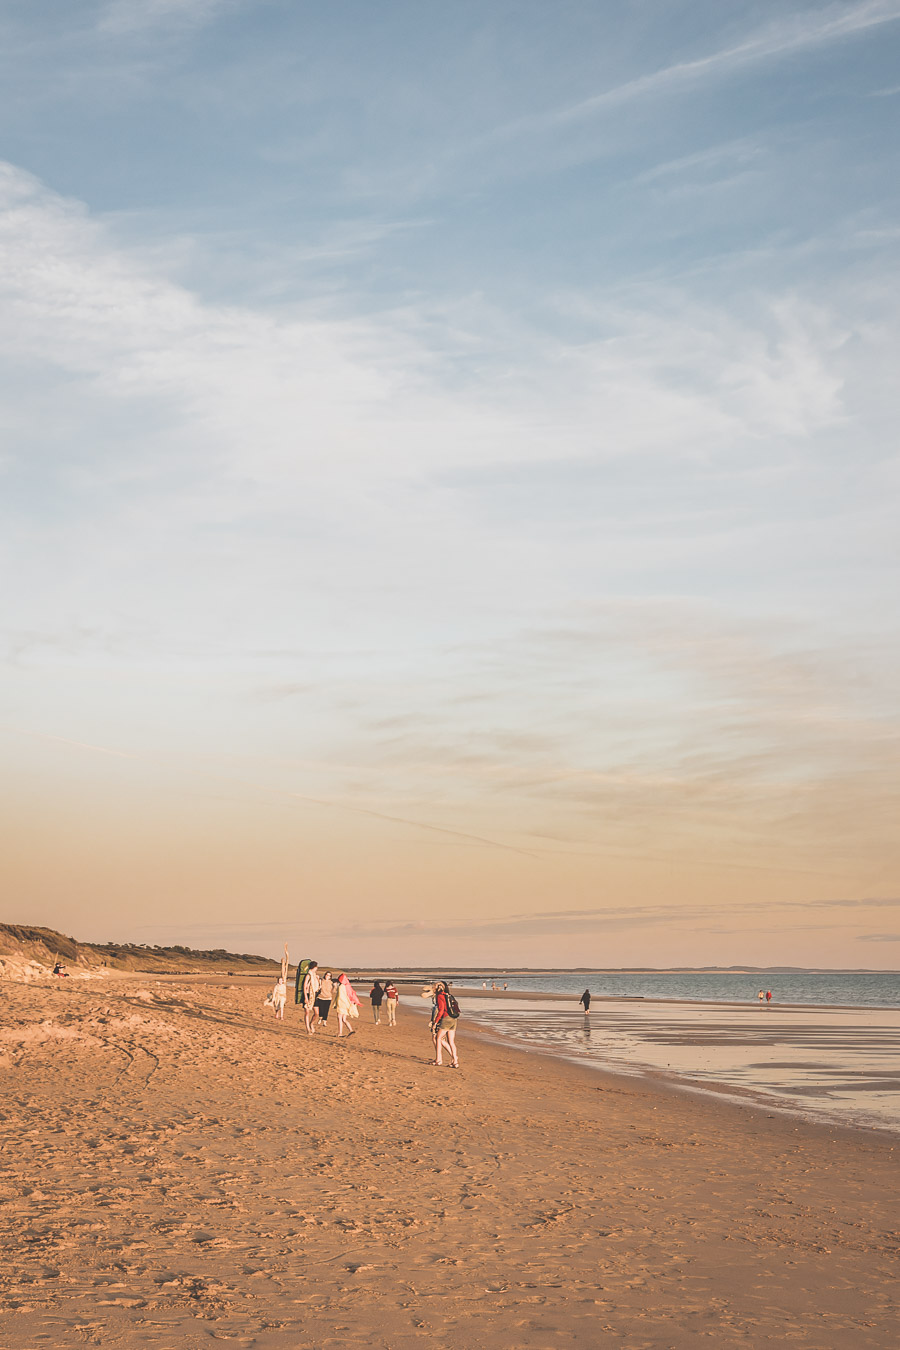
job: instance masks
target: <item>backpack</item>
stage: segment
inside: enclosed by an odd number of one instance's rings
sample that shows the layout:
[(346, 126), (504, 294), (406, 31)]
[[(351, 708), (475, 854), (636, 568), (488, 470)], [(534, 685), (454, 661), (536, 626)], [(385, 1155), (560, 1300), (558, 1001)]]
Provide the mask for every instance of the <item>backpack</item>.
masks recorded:
[(445, 997), (447, 1009), (447, 1015), (452, 1018), (456, 1019), (460, 1017), (460, 1009), (458, 1001), (455, 997), (449, 990), (445, 990)]
[(295, 1004), (300, 1005), (303, 1001), (303, 985), (306, 974), (308, 973), (312, 958), (303, 960), (298, 963), (295, 984)]

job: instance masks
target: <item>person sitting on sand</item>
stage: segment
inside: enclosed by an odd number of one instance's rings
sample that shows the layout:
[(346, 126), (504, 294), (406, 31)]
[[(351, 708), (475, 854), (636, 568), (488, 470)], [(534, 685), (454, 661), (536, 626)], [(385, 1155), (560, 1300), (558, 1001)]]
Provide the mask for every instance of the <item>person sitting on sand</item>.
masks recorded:
[(370, 999), (372, 1008), (374, 1024), (380, 1025), (380, 1012), (384, 997), (384, 991), (380, 982), (376, 980), (370, 992)]
[(388, 1025), (392, 1027), (396, 1025), (396, 1016), (399, 999), (399, 994), (396, 986), (393, 981), (389, 981), (386, 986), (384, 991), (387, 1004), (388, 1018)]
[(579, 1000), (583, 1007), (586, 1015), (590, 1013), (591, 997), (590, 989), (586, 989)]
[(62, 978), (69, 978), (69, 973), (64, 966), (58, 960), (53, 967), (53, 975)]
[(315, 1002), (315, 1018), (313, 1024), (316, 1028), (320, 1022), (324, 1028), (326, 1026), (334, 994), (334, 983), (330, 972), (325, 972), (321, 979), (317, 996)]
[(304, 1020), (308, 1035), (314, 1034), (315, 1026), (316, 1001), (319, 991), (320, 984), (316, 961), (310, 961), (309, 966), (303, 980), (301, 994), (304, 1011)]
[(350, 1026), (350, 1019), (359, 1017), (359, 998), (349, 981), (346, 973), (341, 973), (338, 979), (336, 990), (331, 1004), (336, 1009), (338, 1020), (338, 1038), (342, 1037), (346, 1026), (348, 1036), (355, 1034), (355, 1029)]
[(436, 1017), (434, 1021), (435, 1043), (435, 1059), (431, 1062), (440, 1067), (442, 1063), (442, 1051), (445, 1047), (451, 1058), (451, 1067), (459, 1068), (455, 1039), (457, 1018), (451, 1015), (447, 999), (448, 985), (443, 981), (438, 981), (435, 986)]

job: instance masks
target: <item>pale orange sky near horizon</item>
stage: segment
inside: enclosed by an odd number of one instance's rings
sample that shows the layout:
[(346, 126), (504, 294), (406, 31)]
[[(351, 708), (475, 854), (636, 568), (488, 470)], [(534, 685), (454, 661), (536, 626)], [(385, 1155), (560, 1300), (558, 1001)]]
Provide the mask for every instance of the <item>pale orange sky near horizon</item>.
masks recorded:
[(43, 924), (87, 940), (121, 940), (278, 953), (286, 939), (294, 952), (317, 949), (347, 963), (514, 965), (809, 965), (894, 969), (896, 947), (887, 938), (900, 905), (885, 887), (897, 855), (879, 839), (877, 776), (869, 771), (868, 788), (818, 784), (805, 804), (792, 786), (760, 794), (758, 784), (735, 791), (686, 776), (681, 782), (591, 782), (606, 804), (602, 812), (556, 790), (586, 781), (574, 772), (551, 783), (527, 778), (476, 798), (465, 774), (451, 791), (432, 768), (415, 768), (422, 795), (373, 796), (371, 790), (333, 791), (348, 766), (294, 766), (289, 760), (193, 759), (174, 747), (128, 751), (5, 731), (6, 763), (16, 765), (14, 790), (5, 792), (4, 892), (6, 921)]

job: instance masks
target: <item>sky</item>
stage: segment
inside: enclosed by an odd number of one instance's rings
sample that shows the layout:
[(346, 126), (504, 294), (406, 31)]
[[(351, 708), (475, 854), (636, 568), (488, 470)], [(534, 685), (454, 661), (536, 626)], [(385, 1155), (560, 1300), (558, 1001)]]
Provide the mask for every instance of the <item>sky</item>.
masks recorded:
[(477, 0), (66, 0), (9, 0), (0, 16), (0, 534), (3, 566), (0, 701), (3, 920), (56, 927), (77, 937), (313, 956), (334, 963), (531, 966), (775, 964), (892, 969), (900, 966), (897, 371), (900, 367), (900, 0)]

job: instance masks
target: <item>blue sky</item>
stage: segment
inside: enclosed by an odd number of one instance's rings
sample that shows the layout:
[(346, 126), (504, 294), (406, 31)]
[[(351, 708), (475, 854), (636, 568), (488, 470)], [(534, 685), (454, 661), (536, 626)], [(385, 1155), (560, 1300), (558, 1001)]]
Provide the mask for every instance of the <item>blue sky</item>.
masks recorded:
[(10, 918), (51, 923), (82, 935), (280, 948), (281, 935), (338, 946), (347, 960), (670, 961), (896, 965), (897, 589), (898, 145), (900, 2), (794, 3), (335, 3), (157, 0), (8, 4), (1, 19), (2, 533), (6, 548), (4, 707)]

